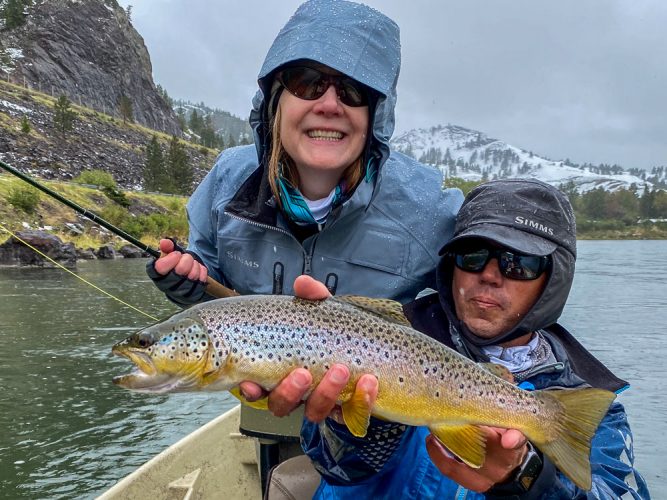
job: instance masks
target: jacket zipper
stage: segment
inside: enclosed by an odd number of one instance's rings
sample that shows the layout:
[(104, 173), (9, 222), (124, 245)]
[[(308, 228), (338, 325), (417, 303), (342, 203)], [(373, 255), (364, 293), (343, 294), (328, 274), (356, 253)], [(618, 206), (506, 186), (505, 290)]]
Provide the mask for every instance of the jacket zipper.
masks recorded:
[[(301, 246), (304, 257), (304, 261), (303, 274), (312, 275), (312, 254), (307, 253), (302, 244), (298, 242), (292, 233), (284, 229), (266, 224), (259, 223), (249, 219), (238, 216), (227, 211), (224, 211), (224, 214), (232, 218), (249, 224), (258, 227), (275, 231), (289, 236)], [(314, 251), (315, 241), (311, 249), (313, 253)], [(321, 231), (322, 227), (317, 227)]]
[(272, 230), (288, 235), (296, 240), (296, 239), (289, 231), (273, 226), (256, 222), (249, 219), (238, 216), (229, 212), (225, 211), (224, 214), (232, 218), (249, 224), (254, 226)]

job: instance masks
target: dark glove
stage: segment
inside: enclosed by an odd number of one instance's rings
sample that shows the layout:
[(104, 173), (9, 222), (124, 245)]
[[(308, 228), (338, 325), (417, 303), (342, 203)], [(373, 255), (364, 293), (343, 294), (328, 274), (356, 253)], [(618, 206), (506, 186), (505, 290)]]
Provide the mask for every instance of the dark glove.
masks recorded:
[[(155, 269), (154, 265), (156, 260), (151, 258), (146, 264), (146, 270), (147, 274), (157, 287), (160, 290), (165, 293), (168, 299), (182, 307), (187, 307), (193, 304), (200, 302), (204, 296), (207, 282), (202, 282), (198, 280), (192, 280), (184, 276), (180, 276), (172, 270), (166, 275), (159, 274)], [(200, 258), (192, 252), (188, 252), (198, 261), (201, 263)]]

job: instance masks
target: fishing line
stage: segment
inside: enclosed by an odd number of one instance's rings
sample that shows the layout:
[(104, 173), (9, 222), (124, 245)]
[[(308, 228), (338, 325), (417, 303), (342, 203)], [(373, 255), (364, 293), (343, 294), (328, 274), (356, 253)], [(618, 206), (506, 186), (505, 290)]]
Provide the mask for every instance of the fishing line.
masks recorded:
[(58, 267), (105, 295), (149, 318), (155, 321), (159, 321), (159, 319), (145, 312), (102, 289), (96, 285), (68, 269), (22, 239), (7, 228), (0, 222), (0, 228), (6, 232), (24, 245), (33, 250), (46, 259)]

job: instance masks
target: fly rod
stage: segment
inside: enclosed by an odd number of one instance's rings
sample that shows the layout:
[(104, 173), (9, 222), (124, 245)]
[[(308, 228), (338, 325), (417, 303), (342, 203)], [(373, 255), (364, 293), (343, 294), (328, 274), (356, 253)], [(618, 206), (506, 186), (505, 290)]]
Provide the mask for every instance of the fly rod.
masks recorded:
[[(160, 252), (148, 246), (119, 228), (118, 228), (94, 213), (82, 207), (45, 186), (39, 183), (28, 175), (24, 174), (1, 160), (0, 161), (0, 167), (10, 173), (62, 203), (88, 219), (102, 226), (121, 238), (155, 258), (159, 258), (161, 256)], [(207, 283), (206, 292), (216, 297), (224, 298), (238, 295), (238, 293), (224, 286), (209, 276), (207, 276)]]

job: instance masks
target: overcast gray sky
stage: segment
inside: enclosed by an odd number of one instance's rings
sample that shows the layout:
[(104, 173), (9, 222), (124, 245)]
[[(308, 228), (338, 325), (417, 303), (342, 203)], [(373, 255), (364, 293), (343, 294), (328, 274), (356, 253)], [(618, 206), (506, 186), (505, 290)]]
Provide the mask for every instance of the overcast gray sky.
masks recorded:
[[(402, 62), (397, 110), (397, 133), (415, 128), (451, 123), (479, 130), (493, 137), (557, 160), (568, 158), (577, 162), (610, 163), (647, 168), (667, 163), (667, 0), (410, 0), (369, 0), (365, 2), (393, 18), (401, 28)], [(122, 6), (132, 5), (132, 22), (144, 39), (152, 60), (154, 77), (173, 97), (199, 101), (246, 118), (256, 86), (256, 77), (273, 38), (301, 2), (295, 0), (119, 0)]]

